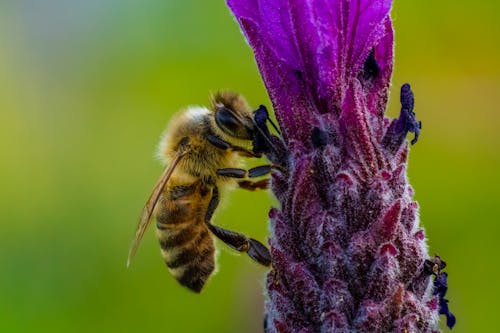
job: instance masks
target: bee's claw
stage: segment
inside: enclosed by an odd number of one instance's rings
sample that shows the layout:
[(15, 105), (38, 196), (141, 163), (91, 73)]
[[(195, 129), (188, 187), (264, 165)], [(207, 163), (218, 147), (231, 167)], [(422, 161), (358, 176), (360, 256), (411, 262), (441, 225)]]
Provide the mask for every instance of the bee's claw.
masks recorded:
[(249, 245), (250, 245), (248, 250), (247, 253), (253, 260), (265, 266), (270, 266), (271, 264), (271, 255), (267, 247), (258, 241), (252, 238), (248, 238)]

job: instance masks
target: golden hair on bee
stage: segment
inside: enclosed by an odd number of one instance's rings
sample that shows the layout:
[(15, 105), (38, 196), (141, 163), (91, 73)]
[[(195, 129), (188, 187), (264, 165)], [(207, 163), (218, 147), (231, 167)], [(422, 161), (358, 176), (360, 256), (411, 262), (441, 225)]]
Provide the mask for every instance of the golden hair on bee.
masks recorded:
[(223, 106), (236, 112), (242, 114), (247, 114), (251, 115), (252, 111), (250, 106), (244, 97), (240, 94), (227, 90), (222, 90), (210, 95), (210, 108), (214, 111), (221, 106)]
[(229, 91), (222, 91), (211, 95), (209, 108), (198, 106), (189, 107), (174, 116), (167, 127), (159, 146), (159, 155), (168, 165), (155, 186), (143, 210), (129, 254), (127, 265), (135, 254), (146, 229), (150, 222), (152, 215), (156, 215), (157, 235), (164, 260), (169, 270), (179, 283), (196, 292), (200, 292), (215, 268), (215, 251), (213, 235), (235, 250), (246, 253), (255, 261), (267, 267), (271, 260), (269, 250), (261, 243), (240, 233), (219, 227), (212, 223), (212, 217), (220, 199), (220, 188), (235, 185), (247, 190), (268, 189), (269, 179), (252, 180), (252, 178), (264, 176), (270, 173), (271, 165), (264, 165), (247, 170), (241, 168), (242, 159), (261, 156), (249, 149), (255, 136), (256, 129), (254, 124), (252, 110), (246, 101), (240, 94)]

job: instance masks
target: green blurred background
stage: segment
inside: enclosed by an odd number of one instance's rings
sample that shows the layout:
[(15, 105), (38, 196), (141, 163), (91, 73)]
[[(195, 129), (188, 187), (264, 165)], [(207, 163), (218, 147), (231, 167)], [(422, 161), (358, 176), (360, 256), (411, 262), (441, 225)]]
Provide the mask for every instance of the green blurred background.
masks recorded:
[[(5, 0), (0, 3), (0, 320), (0, 332), (258, 332), (262, 329), (262, 290), (264, 270), (244, 256), (237, 256), (220, 245), (219, 271), (200, 296), (181, 288), (165, 269), (153, 231), (148, 232), (131, 269), (125, 270), (125, 260), (138, 215), (162, 168), (153, 157), (159, 136), (171, 115), (183, 105), (206, 104), (209, 91), (227, 87), (244, 93), (252, 104), (269, 103), (250, 51), (223, 1), (107, 0)], [(416, 95), (416, 111), (424, 126), (420, 142), (412, 149), (409, 174), (421, 207), (421, 220), (426, 229), (431, 253), (438, 252), (448, 262), (450, 307), (459, 318), (454, 332), (495, 331), (500, 295), (498, 258), (500, 227), (498, 104), (500, 81), (499, 55), (500, 4), (497, 0), (469, 1), (419, 1), (396, 1), (393, 13), (397, 41), (393, 93), (405, 82), (411, 82)], [(227, 207), (218, 211), (216, 222), (264, 240), (266, 233), (266, 211), (271, 201), (265, 193), (234, 192)], [(398, 114), (398, 98), (391, 98), (389, 114)]]

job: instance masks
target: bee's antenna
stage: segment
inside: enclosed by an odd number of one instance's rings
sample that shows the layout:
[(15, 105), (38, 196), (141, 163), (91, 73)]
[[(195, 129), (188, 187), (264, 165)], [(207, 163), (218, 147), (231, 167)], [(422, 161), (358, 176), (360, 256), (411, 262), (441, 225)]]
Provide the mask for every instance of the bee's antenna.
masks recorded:
[(268, 115), (267, 119), (271, 124), (278, 134), (281, 136), (281, 133), (276, 124), (272, 121), (270, 117)]

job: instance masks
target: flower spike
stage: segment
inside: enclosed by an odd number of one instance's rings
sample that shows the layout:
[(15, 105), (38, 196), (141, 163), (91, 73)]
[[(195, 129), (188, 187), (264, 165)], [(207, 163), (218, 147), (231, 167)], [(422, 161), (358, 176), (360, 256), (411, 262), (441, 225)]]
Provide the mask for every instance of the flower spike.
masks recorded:
[[(405, 139), (409, 132), (414, 133), (413, 144), (418, 140), (422, 123), (415, 118), (413, 93), (408, 83), (401, 87), (401, 112), (398, 119), (391, 120), (385, 115), (393, 63), (393, 30), (390, 14), (392, 0), (226, 0), (253, 51), (282, 133), (282, 138), (272, 135), (267, 128), (267, 111), (261, 107), (254, 115), (254, 122), (260, 131), (255, 134), (254, 150), (263, 152), (279, 171), (272, 173), (271, 188), (280, 204), (269, 212), (271, 234), (269, 241), (273, 267), (266, 278), (267, 291), (265, 329), (266, 333), (299, 332), (438, 332), (438, 312), (444, 313), (452, 327), (455, 321), (442, 290), (446, 282), (443, 262), (428, 260), (425, 232), (419, 227), (418, 207), (406, 176), (409, 145)], [(435, 284), (437, 292), (433, 296), (431, 274), (440, 278)]]

